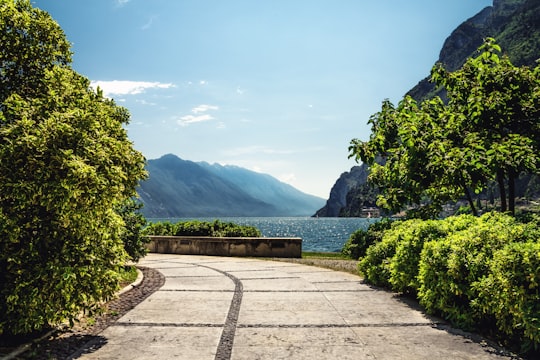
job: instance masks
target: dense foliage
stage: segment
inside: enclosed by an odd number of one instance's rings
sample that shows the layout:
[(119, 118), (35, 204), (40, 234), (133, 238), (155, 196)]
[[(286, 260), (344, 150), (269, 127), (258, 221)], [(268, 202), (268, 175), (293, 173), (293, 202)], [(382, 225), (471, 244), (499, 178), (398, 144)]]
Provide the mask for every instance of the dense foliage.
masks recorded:
[(144, 230), (144, 234), (149, 235), (174, 236), (199, 236), (222, 237), (261, 237), (262, 235), (260, 231), (256, 227), (245, 225), (240, 225), (230, 222), (223, 222), (219, 220), (214, 220), (213, 222), (193, 220), (191, 221), (181, 221), (176, 223), (172, 223), (167, 221), (163, 222), (157, 222), (149, 224)]
[(395, 291), (416, 295), (421, 303), (429, 313), (438, 315), (463, 328), (489, 333), (508, 345), (519, 345), (524, 352), (540, 348), (540, 280), (540, 240), (539, 218), (534, 216), (524, 217), (526, 222), (521, 222), (508, 215), (497, 213), (489, 213), (479, 217), (463, 215), (440, 220), (423, 220), (415, 219), (393, 222), (390, 229), (384, 231), (382, 238), (367, 249), (366, 254), (359, 262), (359, 269), (369, 283), (390, 288)]
[(353, 232), (343, 247), (341, 253), (349, 258), (358, 259), (365, 256), (367, 249), (372, 245), (381, 241), (385, 230), (389, 229), (391, 226), (393, 221), (388, 218), (384, 218), (380, 221), (378, 221), (371, 224), (365, 229), (359, 229)]
[(143, 230), (147, 224), (146, 218), (139, 212), (143, 205), (139, 202), (131, 198), (126, 200), (117, 208), (117, 212), (122, 218), (124, 222), (124, 228), (121, 237), (124, 248), (128, 255), (130, 260), (134, 262), (138, 261), (147, 254), (146, 244), (151, 240), (143, 234)]
[(125, 227), (122, 218), (116, 210), (126, 200), (135, 195), (135, 187), (144, 175), (144, 157), (132, 147), (123, 125), (129, 121), (128, 111), (89, 87), (90, 81), (69, 68), (70, 56), (69, 45), (60, 27), (43, 11), (33, 8), (28, 0), (0, 0), (0, 35), (2, 39), (0, 50), (0, 310), (0, 334), (30, 333), (67, 320), (71, 322), (82, 312), (91, 312), (98, 309), (100, 303), (112, 297), (118, 286), (118, 269), (128, 260), (122, 239)]
[[(514, 212), (515, 182), (521, 173), (538, 173), (540, 157), (540, 66), (533, 69), (526, 67), (515, 67), (507, 56), (499, 57), (500, 47), (491, 39), (487, 39), (479, 56), (468, 60), (461, 69), (450, 73), (437, 64), (432, 71), (432, 80), (445, 88), (448, 99), (446, 103), (438, 97), (418, 103), (407, 95), (396, 107), (387, 100), (383, 103), (382, 110), (371, 117), (372, 132), (369, 141), (351, 140), (350, 155), (371, 165), (370, 179), (381, 189), (378, 204), (392, 211), (397, 212), (412, 205), (421, 208), (417, 213), (418, 217), (435, 218), (444, 204), (465, 196), (473, 213), (477, 211), (470, 191), (481, 192), (492, 180), (498, 184), (501, 201), (501, 210)], [(374, 161), (380, 156), (385, 160), (381, 163)]]

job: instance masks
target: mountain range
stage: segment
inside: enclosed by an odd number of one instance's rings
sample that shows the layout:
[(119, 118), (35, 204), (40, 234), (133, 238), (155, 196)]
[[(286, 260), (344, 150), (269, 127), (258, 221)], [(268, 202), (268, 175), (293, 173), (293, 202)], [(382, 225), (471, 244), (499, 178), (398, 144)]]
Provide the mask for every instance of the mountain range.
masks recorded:
[(142, 181), (138, 189), (139, 196), (144, 206), (141, 212), (148, 218), (190, 217), (265, 216), (310, 216), (325, 203), (324, 199), (304, 193), (287, 184), (283, 183), (269, 175), (255, 172), (236, 166), (225, 166), (203, 162), (194, 162), (182, 159), (172, 154), (167, 154), (158, 159), (148, 160), (146, 167), (149, 174), (148, 180)]
[[(494, 0), (492, 6), (487, 7), (458, 26), (444, 42), (437, 62), (442, 64), (449, 71), (454, 71), (460, 68), (465, 62), (467, 58), (474, 56), (486, 37), (495, 38), (505, 54), (509, 56), (515, 66), (535, 66), (537, 60), (540, 56), (540, 0)], [(318, 210), (315, 214), (319, 216), (359, 216), (362, 207), (371, 205), (376, 193), (371, 187), (366, 184), (366, 179), (369, 169), (362, 163), (363, 171), (359, 171), (358, 167), (354, 167), (348, 172), (343, 173), (335, 183), (325, 206)], [(444, 92), (429, 81), (429, 75), (407, 93), (418, 101), (430, 98), (438, 95), (444, 98)], [(523, 179), (523, 188), (517, 189), (520, 194), (537, 194), (537, 178)]]
[[(362, 207), (373, 207), (377, 192), (367, 184), (368, 167), (362, 164), (341, 175), (332, 188), (328, 201), (306, 194), (268, 175), (257, 173), (239, 167), (188, 161), (171, 154), (147, 162), (149, 178), (140, 185), (138, 192), (144, 206), (142, 211), (145, 216), (151, 218), (182, 217), (257, 216), (309, 216), (314, 214), (318, 216), (361, 216)], [(487, 7), (458, 26), (443, 44), (438, 61), (449, 71), (457, 70), (470, 57), (475, 55), (476, 51), (486, 37), (493, 37), (515, 65), (534, 65), (540, 53), (540, 0), (494, 0), (492, 6)], [(436, 95), (445, 96), (426, 77), (407, 93), (419, 101)]]

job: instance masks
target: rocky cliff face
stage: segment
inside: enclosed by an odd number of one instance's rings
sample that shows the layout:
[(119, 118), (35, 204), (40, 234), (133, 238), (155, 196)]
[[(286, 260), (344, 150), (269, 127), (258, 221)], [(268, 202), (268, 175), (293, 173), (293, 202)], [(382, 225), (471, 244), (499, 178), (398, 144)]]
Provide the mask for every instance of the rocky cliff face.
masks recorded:
[[(457, 27), (445, 41), (441, 50), (438, 61), (449, 71), (454, 71), (461, 67), (468, 57), (474, 56), (478, 48), (486, 37), (494, 37), (505, 52), (509, 55), (515, 65), (533, 65), (540, 53), (531, 49), (539, 50), (540, 8), (540, 0), (494, 0), (493, 6), (487, 7)], [(429, 76), (422, 80), (412, 89), (407, 93), (417, 101), (442, 94), (429, 80)]]
[(322, 217), (339, 217), (342, 209), (347, 206), (347, 196), (350, 191), (361, 185), (366, 183), (368, 174), (368, 166), (364, 164), (360, 166), (355, 166), (348, 172), (343, 172), (332, 188), (328, 199), (325, 206), (316, 212), (315, 216)]

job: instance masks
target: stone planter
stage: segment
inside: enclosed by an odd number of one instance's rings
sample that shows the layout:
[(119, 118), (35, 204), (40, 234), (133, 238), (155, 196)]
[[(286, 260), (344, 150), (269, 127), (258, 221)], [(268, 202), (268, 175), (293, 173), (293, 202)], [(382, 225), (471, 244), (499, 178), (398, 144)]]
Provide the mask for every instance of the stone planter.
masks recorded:
[(147, 245), (148, 252), (172, 254), (195, 255), (229, 256), (270, 257), (300, 258), (302, 251), (302, 238), (278, 238), (262, 237), (258, 238), (248, 237), (220, 237), (186, 236), (149, 236), (150, 241)]

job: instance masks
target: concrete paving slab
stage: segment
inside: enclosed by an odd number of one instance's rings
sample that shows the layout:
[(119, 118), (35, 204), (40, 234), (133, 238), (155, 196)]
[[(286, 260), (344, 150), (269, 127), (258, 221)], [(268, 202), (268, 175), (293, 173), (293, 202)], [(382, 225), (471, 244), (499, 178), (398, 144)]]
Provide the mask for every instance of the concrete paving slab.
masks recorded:
[(198, 292), (191, 292), (189, 291), (183, 292), (158, 291), (119, 320), (119, 322), (128, 323), (148, 323), (175, 324), (179, 323), (184, 324), (214, 324), (224, 326), (233, 294), (232, 292), (215, 292), (211, 294)]
[(304, 265), (253, 259), (150, 254), (141, 261), (141, 265), (159, 269), (166, 277), (164, 286), (100, 334), (101, 343), (96, 344), (89, 353), (79, 357), (85, 359), (309, 359), (460, 359), (517, 359), (507, 354), (503, 356), (498, 349), (484, 342), (441, 329), (442, 325), (395, 295), (363, 284), (357, 276)]
[(236, 343), (232, 355), (233, 359), (307, 359), (375, 359), (365, 347), (364, 343), (358, 337), (355, 332), (348, 328), (261, 328), (239, 328), (236, 335)]
[(189, 328), (154, 326), (110, 326), (101, 335), (107, 342), (91, 352), (80, 356), (84, 359), (114, 360), (123, 359), (137, 360), (158, 359), (184, 359), (197, 360), (214, 359), (222, 328)]
[(282, 291), (306, 291), (304, 290), (318, 291), (315, 285), (311, 283), (305, 281), (304, 279), (296, 277), (284, 277), (267, 278), (251, 279), (242, 280), (243, 285), (246, 292), (253, 291), (273, 291), (277, 290)]
[(476, 343), (461, 335), (451, 334), (446, 331), (430, 326), (397, 326), (352, 328), (353, 330), (364, 343), (365, 349), (377, 359), (420, 359), (430, 360), (434, 359), (441, 360), (479, 360), (508, 359), (508, 357), (500, 355), (486, 344)]
[(286, 292), (284, 293), (253, 293), (245, 292), (243, 298), (243, 302), (239, 316), (239, 324), (285, 325), (320, 324), (320, 325), (337, 323), (344, 324), (344, 320), (340, 316), (335, 309), (321, 293)]
[(166, 277), (166, 281), (161, 290), (177, 290), (220, 291), (234, 291), (235, 288), (234, 283), (225, 277), (216, 277), (213, 276), (209, 277), (195, 277), (191, 278), (187, 277)]

